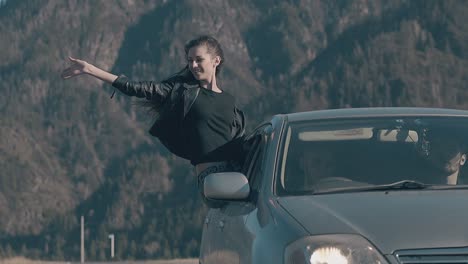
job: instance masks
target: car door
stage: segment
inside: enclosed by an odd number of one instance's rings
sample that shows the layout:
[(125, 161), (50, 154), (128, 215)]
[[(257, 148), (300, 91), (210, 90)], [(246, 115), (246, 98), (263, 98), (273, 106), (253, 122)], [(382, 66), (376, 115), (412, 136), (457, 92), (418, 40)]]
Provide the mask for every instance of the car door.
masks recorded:
[(218, 254), (220, 263), (234, 264), (245, 263), (249, 263), (251, 259), (252, 242), (254, 238), (253, 234), (245, 226), (247, 216), (255, 210), (255, 199), (261, 177), (261, 172), (264, 150), (266, 146), (266, 137), (264, 133), (265, 128), (264, 126), (247, 139), (248, 149), (244, 164), (242, 171), (249, 180), (251, 191), (250, 198), (246, 201), (238, 201), (228, 202), (219, 212), (219, 221), (217, 224), (221, 238), (219, 239), (220, 247)]
[(212, 264), (221, 263), (218, 257), (218, 253), (221, 249), (221, 245), (219, 240), (222, 239), (220, 234), (220, 230), (218, 225), (221, 217), (219, 208), (212, 208), (208, 210), (208, 211), (204, 222), (201, 241), (200, 250), (200, 255), (199, 257), (200, 263), (207, 264)]

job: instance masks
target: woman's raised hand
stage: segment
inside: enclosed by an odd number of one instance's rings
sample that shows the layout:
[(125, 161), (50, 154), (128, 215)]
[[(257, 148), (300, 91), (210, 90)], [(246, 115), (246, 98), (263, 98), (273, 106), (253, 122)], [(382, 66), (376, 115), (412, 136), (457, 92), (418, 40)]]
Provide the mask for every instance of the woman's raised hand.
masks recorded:
[(61, 78), (66, 79), (77, 76), (82, 74), (89, 73), (89, 69), (90, 65), (85, 61), (69, 57), (69, 60), (73, 63), (69, 67), (62, 71)]
[(94, 77), (111, 84), (119, 77), (109, 72), (103, 70), (85, 61), (69, 57), (69, 60), (73, 63), (61, 73), (61, 78), (66, 79), (73, 77), (83, 74), (87, 74)]

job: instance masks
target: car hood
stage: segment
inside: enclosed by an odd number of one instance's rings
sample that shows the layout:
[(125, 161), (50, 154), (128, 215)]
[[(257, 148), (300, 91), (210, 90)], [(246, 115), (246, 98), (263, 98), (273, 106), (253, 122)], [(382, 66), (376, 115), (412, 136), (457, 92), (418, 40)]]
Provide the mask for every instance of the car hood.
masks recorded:
[(325, 194), (309, 196), (298, 196), (280, 197), (277, 202), (312, 235), (331, 234), (359, 234), (366, 238), (385, 254), (391, 254), (396, 250), (405, 249), (453, 247), (468, 246), (468, 190), (421, 190), (417, 191), (402, 190), (398, 191), (349, 193), (335, 194)]

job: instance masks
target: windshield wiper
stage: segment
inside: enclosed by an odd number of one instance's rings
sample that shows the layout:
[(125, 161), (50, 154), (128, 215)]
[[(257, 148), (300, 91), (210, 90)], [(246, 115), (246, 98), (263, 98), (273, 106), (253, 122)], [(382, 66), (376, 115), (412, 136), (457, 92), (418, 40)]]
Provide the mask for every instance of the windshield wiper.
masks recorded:
[(390, 184), (380, 185), (369, 185), (358, 187), (344, 187), (336, 188), (325, 190), (314, 191), (313, 194), (326, 194), (330, 193), (353, 192), (377, 191), (394, 190), (409, 190), (426, 189), (432, 187), (433, 185), (421, 183), (421, 182), (410, 180), (404, 180), (396, 182)]
[(396, 182), (390, 184), (374, 186), (374, 188), (378, 188), (383, 190), (394, 189), (425, 189), (432, 186), (432, 185), (422, 183), (417, 181), (409, 180), (404, 180)]

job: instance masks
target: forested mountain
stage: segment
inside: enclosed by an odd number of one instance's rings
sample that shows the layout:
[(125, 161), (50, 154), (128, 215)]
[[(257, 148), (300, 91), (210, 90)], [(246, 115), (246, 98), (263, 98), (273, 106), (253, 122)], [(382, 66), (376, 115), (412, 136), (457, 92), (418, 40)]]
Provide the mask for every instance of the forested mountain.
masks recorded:
[(221, 87), (234, 95), (248, 116), (248, 129), (278, 113), (331, 108), (381, 106), (426, 106), (468, 109), (468, 25), (464, 20), (468, 10), (468, 1), (434, 0), (292, 0), (288, 1), (258, 0), (227, 1), (219, 0), (112, 0), (8, 0), (0, 4), (0, 113), (0, 256), (18, 255), (46, 259), (79, 260), (79, 217), (84, 214), (86, 221), (86, 248), (88, 261), (109, 259), (109, 233), (116, 236), (116, 259), (146, 259), (196, 256), (206, 207), (199, 200), (193, 170), (188, 162), (172, 155), (147, 132), (153, 118), (132, 99), (118, 93), (110, 100), (113, 88), (89, 77), (83, 76), (64, 81), (59, 73), (68, 65), (67, 56), (81, 58), (102, 68), (137, 79), (161, 80), (184, 66), (183, 44), (199, 34), (213, 34), (223, 45), (227, 60), (221, 76)]

